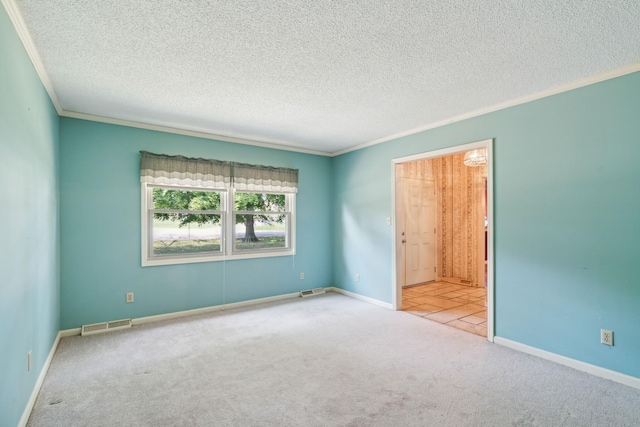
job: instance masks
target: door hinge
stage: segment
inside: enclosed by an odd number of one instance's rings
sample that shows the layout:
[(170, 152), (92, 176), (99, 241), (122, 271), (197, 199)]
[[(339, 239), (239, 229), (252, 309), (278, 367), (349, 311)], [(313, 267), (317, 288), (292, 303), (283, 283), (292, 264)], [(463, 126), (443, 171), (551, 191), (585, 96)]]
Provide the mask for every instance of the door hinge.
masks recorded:
[(436, 273), (436, 267), (434, 267), (434, 273)]

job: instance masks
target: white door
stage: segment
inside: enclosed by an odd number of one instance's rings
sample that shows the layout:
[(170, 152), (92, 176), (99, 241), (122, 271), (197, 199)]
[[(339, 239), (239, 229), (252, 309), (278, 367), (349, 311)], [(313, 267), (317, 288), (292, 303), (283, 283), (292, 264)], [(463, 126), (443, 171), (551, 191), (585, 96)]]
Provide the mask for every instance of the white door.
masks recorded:
[(403, 237), (405, 241), (405, 286), (436, 280), (436, 211), (435, 190), (433, 181), (408, 178), (402, 178), (405, 233)]

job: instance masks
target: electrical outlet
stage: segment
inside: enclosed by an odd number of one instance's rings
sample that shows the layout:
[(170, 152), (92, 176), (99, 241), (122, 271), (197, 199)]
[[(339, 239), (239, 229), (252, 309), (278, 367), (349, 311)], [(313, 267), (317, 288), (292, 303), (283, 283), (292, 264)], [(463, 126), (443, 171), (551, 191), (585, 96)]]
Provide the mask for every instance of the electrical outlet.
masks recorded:
[(304, 274), (302, 271), (300, 274), (300, 280), (304, 280)]
[(607, 345), (612, 346), (614, 345), (613, 338), (613, 331), (609, 330), (601, 329), (601, 343)]
[(28, 354), (28, 371), (30, 371), (32, 366), (32, 351), (29, 351)]
[(133, 303), (134, 301), (134, 293), (132, 292), (130, 292), (126, 294), (126, 303)]
[(392, 225), (391, 224), (391, 217), (387, 217), (387, 221), (386, 221), (388, 226)]
[(355, 281), (358, 282), (360, 281), (360, 274), (356, 274), (355, 277)]

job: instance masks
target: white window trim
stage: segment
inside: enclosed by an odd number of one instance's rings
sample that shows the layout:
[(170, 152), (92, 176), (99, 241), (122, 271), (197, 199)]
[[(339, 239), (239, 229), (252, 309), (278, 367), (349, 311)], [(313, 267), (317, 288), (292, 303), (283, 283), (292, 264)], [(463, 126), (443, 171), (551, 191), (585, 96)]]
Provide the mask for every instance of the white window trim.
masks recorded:
[(217, 254), (200, 254), (174, 256), (152, 257), (150, 253), (151, 224), (149, 220), (149, 211), (152, 204), (152, 192), (150, 188), (158, 187), (163, 188), (192, 189), (198, 192), (198, 188), (166, 185), (157, 185), (141, 182), (141, 263), (142, 267), (153, 266), (225, 261), (230, 260), (289, 256), (296, 255), (296, 193), (286, 193), (274, 192), (270, 194), (285, 194), (285, 204), (289, 218), (287, 225), (287, 235), (289, 242), (289, 247), (285, 249), (263, 249), (239, 251), (235, 249), (234, 241), (235, 225), (235, 212), (232, 208), (236, 189), (207, 188), (202, 190), (220, 191), (221, 195), (222, 215), (224, 219), (221, 224), (222, 230), (222, 251)]

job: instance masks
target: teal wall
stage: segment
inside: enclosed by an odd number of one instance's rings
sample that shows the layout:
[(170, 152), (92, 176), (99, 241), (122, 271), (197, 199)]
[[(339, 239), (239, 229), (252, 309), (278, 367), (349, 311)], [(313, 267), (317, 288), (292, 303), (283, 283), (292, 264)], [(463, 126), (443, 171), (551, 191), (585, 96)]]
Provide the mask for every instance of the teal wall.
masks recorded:
[[(0, 215), (0, 425), (15, 425), (21, 416), (58, 331), (100, 321), (148, 316), (283, 294), (321, 286), (334, 286), (391, 303), (392, 261), (392, 230), (385, 219), (392, 215), (392, 159), (494, 137), (496, 322), (497, 336), (640, 378), (640, 247), (640, 174), (640, 72), (330, 158), (58, 117), (3, 8), (0, 14), (0, 181), (0, 199), (5, 203)], [(139, 150), (299, 168), (300, 186), (297, 201), (297, 256), (149, 267), (140, 267), (140, 214)], [(615, 347), (599, 344), (599, 328), (615, 330)], [(26, 371), (28, 350), (33, 352), (33, 370)], [(125, 304), (125, 292), (135, 292), (135, 303)]]
[[(392, 172), (391, 159), (494, 137), (495, 311), (497, 336), (640, 378), (640, 165), (640, 72), (625, 76), (345, 154), (334, 158), (334, 284), (344, 289), (391, 303), (392, 259), (391, 227), (386, 225), (386, 218), (392, 214)], [(615, 330), (615, 347), (608, 347), (599, 343), (600, 328)], [(361, 274), (361, 282), (354, 282), (355, 273)]]
[[(0, 7), (0, 180), (0, 200), (2, 205), (0, 215), (0, 426), (15, 426), (19, 421), (59, 330), (59, 238), (58, 215), (58, 117), (4, 9)], [(27, 353), (32, 350), (32, 370), (27, 371)]]
[[(135, 318), (266, 297), (331, 285), (331, 225), (331, 158), (224, 142), (67, 118), (62, 118), (60, 124), (61, 146), (61, 285), (62, 329), (75, 328), (85, 324), (124, 318)], [(141, 267), (141, 191), (139, 174), (140, 150), (155, 152), (294, 168), (299, 169), (299, 188), (297, 196), (297, 254), (292, 256), (163, 266)], [(127, 305), (124, 297), (127, 292), (135, 292), (135, 302)], [(299, 280), (299, 272), (305, 272), (305, 280)]]

